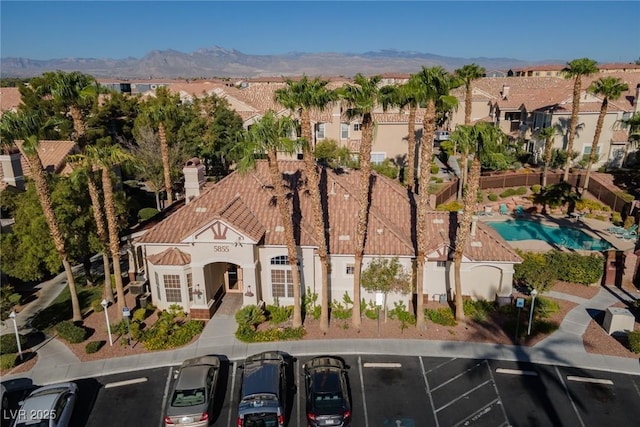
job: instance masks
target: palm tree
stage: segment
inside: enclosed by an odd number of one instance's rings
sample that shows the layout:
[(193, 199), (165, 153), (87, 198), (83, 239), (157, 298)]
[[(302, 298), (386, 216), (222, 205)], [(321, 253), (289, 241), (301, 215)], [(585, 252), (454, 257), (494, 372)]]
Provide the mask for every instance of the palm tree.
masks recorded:
[(603, 97), (601, 107), (597, 122), (588, 162), (585, 180), (583, 186), (587, 189), (591, 172), (591, 168), (595, 160), (599, 141), (605, 116), (608, 108), (608, 104), (610, 100), (617, 100), (623, 93), (629, 89), (628, 85), (619, 78), (611, 77), (602, 77), (592, 83), (588, 88), (588, 92)]
[[(113, 189), (112, 168), (119, 165), (136, 165), (136, 159), (119, 145), (114, 145), (110, 146), (90, 146), (86, 148), (86, 155), (90, 160), (94, 167), (101, 170), (101, 177), (103, 190), (105, 213), (107, 221), (107, 227), (109, 239), (109, 245), (113, 266), (113, 273), (116, 287), (118, 310), (121, 316), (122, 311), (125, 306), (124, 289), (122, 278), (120, 262), (120, 244), (116, 206)], [(109, 271), (105, 271), (105, 287), (111, 287), (111, 280), (109, 275)]]
[(552, 152), (553, 144), (555, 137), (559, 132), (556, 127), (551, 126), (544, 128), (540, 129), (536, 134), (537, 136), (545, 141), (543, 158), (544, 162), (543, 176), (542, 183), (542, 187), (546, 187), (547, 181), (548, 167), (551, 161)]
[(292, 274), (294, 306), (292, 324), (294, 328), (302, 325), (300, 290), (300, 272), (298, 264), (298, 255), (294, 232), (293, 215), (287, 196), (287, 191), (278, 163), (278, 152), (291, 154), (297, 151), (299, 143), (290, 138), (295, 129), (295, 124), (290, 117), (276, 117), (275, 112), (270, 110), (257, 122), (241, 135), (245, 153), (238, 165), (238, 170), (244, 172), (255, 167), (256, 159), (256, 154), (266, 153), (270, 178), (284, 230), (289, 262)]
[(598, 71), (597, 62), (588, 58), (582, 58), (573, 60), (567, 63), (567, 67), (562, 70), (566, 79), (574, 79), (572, 107), (571, 122), (568, 131), (567, 161), (566, 161), (563, 181), (568, 181), (569, 171), (571, 164), (576, 129), (578, 125), (579, 108), (582, 79), (583, 76), (590, 76)]
[[(86, 179), (88, 190), (92, 205), (97, 234), (101, 245), (105, 280), (104, 285), (104, 298), (111, 303), (115, 302), (110, 277), (109, 244), (109, 240), (108, 231), (105, 224), (104, 213), (100, 197), (98, 188), (94, 180), (94, 167), (90, 158), (85, 155), (74, 155), (69, 157), (69, 163), (74, 169), (74, 175), (84, 176)], [(96, 150), (91, 150), (95, 153)]]
[(417, 328), (425, 328), (423, 308), (424, 304), (423, 296), (424, 281), (423, 277), (428, 237), (426, 227), (426, 218), (429, 207), (428, 196), (428, 185), (430, 178), (430, 165), (433, 152), (433, 145), (436, 123), (437, 105), (456, 105), (456, 99), (448, 94), (454, 83), (452, 76), (443, 68), (438, 66), (429, 68), (423, 67), (416, 77), (419, 83), (416, 88), (416, 96), (420, 103), (426, 103), (426, 107), (423, 122), (423, 130), (420, 142), (420, 151), (417, 212), (417, 248), (416, 271), (416, 289), (417, 299), (416, 308)]
[(310, 115), (311, 110), (323, 110), (330, 102), (334, 101), (336, 97), (334, 92), (327, 89), (328, 81), (317, 78), (311, 80), (305, 75), (298, 81), (286, 80), (287, 87), (276, 90), (275, 97), (276, 102), (298, 113), (300, 118), (302, 139), (303, 157), (311, 202), (315, 235), (318, 246), (318, 255), (321, 261), (322, 277), (322, 294), (320, 324), (321, 331), (327, 332), (329, 328), (329, 267), (327, 241), (325, 229), (327, 228), (324, 223), (317, 165), (312, 150), (312, 143), (313, 139)]
[(352, 324), (358, 330), (361, 326), (360, 293), (360, 280), (368, 225), (369, 199), (371, 176), (371, 151), (373, 142), (374, 128), (373, 112), (379, 101), (380, 93), (379, 84), (381, 80), (381, 76), (366, 77), (359, 73), (354, 78), (354, 84), (346, 84), (338, 90), (339, 97), (343, 100), (346, 106), (346, 115), (349, 119), (360, 118), (362, 135), (359, 150), (360, 173), (359, 192), (359, 207), (357, 217), (356, 239), (355, 246), (354, 285)]
[(0, 121), (0, 130), (2, 134), (2, 145), (13, 145), (18, 139), (23, 141), (21, 149), (22, 153), (28, 161), (38, 197), (56, 249), (63, 265), (65, 271), (71, 298), (73, 317), (73, 321), (82, 321), (82, 315), (78, 298), (75, 280), (70, 262), (69, 262), (65, 239), (54, 211), (47, 179), (47, 175), (37, 151), (39, 143), (38, 132), (47, 125), (42, 118), (35, 110), (22, 113), (6, 112)]
[(616, 123), (621, 126), (628, 129), (628, 141), (632, 144), (628, 144), (625, 148), (625, 160), (626, 160), (630, 146), (631, 145), (637, 146), (640, 141), (640, 112), (637, 112), (632, 116), (626, 119), (622, 119), (617, 121)]
[(419, 83), (415, 75), (411, 75), (409, 79), (406, 83), (401, 85), (387, 86), (381, 88), (381, 99), (383, 107), (385, 110), (390, 106), (398, 106), (401, 111), (408, 106), (409, 110), (408, 119), (407, 154), (407, 173), (405, 185), (409, 191), (414, 191), (415, 185), (416, 142), (415, 137), (415, 131), (417, 110), (419, 103), (416, 97), (417, 92), (416, 88)]
[[(474, 63), (464, 65), (463, 67), (454, 71), (456, 77), (464, 83), (465, 89), (465, 108), (464, 125), (469, 126), (471, 125), (472, 102), (473, 81), (483, 77), (486, 71), (484, 68)], [(467, 167), (469, 152), (461, 149), (461, 153), (463, 153), (461, 165), (461, 171), (462, 175), (459, 187), (458, 198), (462, 200), (462, 189), (466, 186), (468, 165)]]

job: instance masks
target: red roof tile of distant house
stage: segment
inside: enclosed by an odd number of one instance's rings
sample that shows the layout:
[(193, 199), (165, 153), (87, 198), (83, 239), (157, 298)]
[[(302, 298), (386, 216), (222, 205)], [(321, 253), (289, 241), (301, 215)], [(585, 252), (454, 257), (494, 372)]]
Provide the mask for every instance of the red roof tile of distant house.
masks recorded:
[(2, 87), (0, 90), (0, 117), (4, 112), (11, 111), (15, 111), (21, 102), (21, 96), (17, 87)]

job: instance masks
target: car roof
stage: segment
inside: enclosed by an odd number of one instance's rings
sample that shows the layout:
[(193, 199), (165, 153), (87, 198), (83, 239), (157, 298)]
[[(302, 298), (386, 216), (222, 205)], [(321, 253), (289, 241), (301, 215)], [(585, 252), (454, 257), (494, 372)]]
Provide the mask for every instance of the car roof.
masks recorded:
[(52, 391), (47, 393), (39, 394), (35, 396), (31, 396), (26, 399), (23, 404), (22, 409), (26, 411), (27, 416), (34, 411), (45, 411), (54, 409), (56, 402), (61, 393)]
[(279, 395), (280, 370), (281, 364), (278, 360), (262, 360), (260, 361), (250, 362), (245, 364), (244, 368), (242, 388), (242, 397), (257, 394), (270, 394)]
[(340, 375), (340, 371), (336, 369), (322, 369), (313, 372), (312, 377), (312, 381), (311, 388), (312, 392), (337, 392), (341, 391)]
[(188, 366), (181, 369), (175, 388), (178, 389), (193, 389), (200, 388), (205, 386), (206, 378), (208, 372), (211, 367), (210, 365), (197, 365), (193, 366)]

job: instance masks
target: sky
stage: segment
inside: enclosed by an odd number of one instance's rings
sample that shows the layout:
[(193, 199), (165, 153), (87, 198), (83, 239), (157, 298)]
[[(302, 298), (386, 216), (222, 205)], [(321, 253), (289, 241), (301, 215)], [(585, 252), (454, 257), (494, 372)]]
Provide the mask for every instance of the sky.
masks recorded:
[(313, 52), (361, 53), (386, 49), (417, 52), (464, 58), (510, 58), (528, 61), (567, 60), (586, 57), (602, 62), (631, 62), (640, 58), (640, 1), (624, 1), (455, 1), (250, 1), (1, 1), (0, 5), (0, 57), (20, 57), (39, 60), (71, 57), (120, 59), (128, 57), (140, 58), (152, 51), (172, 49), (187, 53), (216, 46), (253, 55)]

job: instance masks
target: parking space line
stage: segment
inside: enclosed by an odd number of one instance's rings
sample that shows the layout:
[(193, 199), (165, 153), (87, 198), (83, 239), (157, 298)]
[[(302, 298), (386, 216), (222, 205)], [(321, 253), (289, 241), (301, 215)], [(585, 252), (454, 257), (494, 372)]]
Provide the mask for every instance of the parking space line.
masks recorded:
[(363, 364), (363, 367), (368, 368), (401, 368), (402, 364), (400, 363), (386, 362), (375, 363), (377, 362), (367, 362)]
[(141, 383), (148, 381), (149, 380), (145, 377), (140, 377), (142, 378), (139, 378), (127, 380), (116, 382), (105, 384), (104, 387), (105, 389), (123, 386)]
[[(297, 397), (296, 395), (297, 412), (298, 416), (297, 417), (297, 426), (300, 427), (300, 417), (301, 413), (300, 410), (301, 406), (300, 404), (300, 400), (301, 394), (300, 389), (301, 388), (296, 385), (296, 391)], [(299, 360), (296, 359), (296, 369), (295, 377), (298, 382), (300, 382)], [(306, 421), (306, 409), (304, 415)], [(306, 389), (305, 392), (306, 394)]]
[(634, 380), (632, 380), (632, 383), (639, 397), (640, 397), (640, 390), (638, 386)]
[(429, 373), (435, 371), (444, 366), (458, 359), (456, 358), (452, 358), (440, 364), (435, 366), (426, 373)]
[(483, 415), (491, 411), (491, 406), (499, 402), (499, 398), (497, 398), (490, 402), (484, 407), (471, 414), (468, 418), (464, 419), (458, 423), (453, 426), (453, 427), (457, 427), (463, 425), (469, 425), (469, 420), (474, 421), (475, 421), (474, 417), (478, 417)]
[(571, 376), (567, 376), (567, 380), (571, 381), (582, 382), (593, 383), (600, 384), (613, 385), (613, 381), (612, 381), (608, 379), (604, 379), (587, 377)]
[(159, 426), (164, 426), (164, 415), (166, 410), (166, 406), (168, 397), (169, 388), (172, 376), (172, 373), (174, 368), (173, 367), (169, 367), (169, 371), (168, 373), (164, 391), (163, 393), (163, 397), (162, 410), (160, 416), (160, 421)]
[(363, 377), (362, 364), (361, 356), (358, 356), (358, 363), (360, 379), (360, 384), (361, 386), (363, 403), (364, 415), (365, 427), (369, 427), (368, 420), (368, 412), (366, 402), (366, 397)]
[(432, 395), (431, 394), (429, 385), (423, 362), (422, 357), (419, 357), (420, 365), (423, 376), (423, 378), (425, 382), (426, 391), (431, 405), (432, 411), (434, 418), (436, 427), (439, 427), (439, 422), (435, 409)]
[(466, 370), (451, 378), (447, 381), (443, 383), (432, 389), (432, 391), (435, 391), (444, 386), (450, 383), (463, 376), (472, 370), (477, 368), (481, 364), (479, 363), (474, 366)]
[(491, 382), (491, 380), (487, 380), (482, 383), (462, 394), (436, 410), (436, 412), (438, 412), (444, 409), (445, 409), (458, 401), (463, 398), (477, 390), (487, 384)]
[(534, 371), (530, 371), (517, 369), (497, 368), (495, 372), (499, 373), (516, 375), (533, 376), (538, 376), (538, 373)]
[(564, 388), (566, 394), (571, 404), (582, 427), (586, 427), (579, 413), (575, 403), (572, 398), (567, 385), (562, 376), (557, 366), (554, 366), (555, 370), (558, 377)]
[(493, 375), (489, 361), (485, 359), (485, 363), (493, 384), (496, 395), (500, 406), (504, 417), (505, 419), (506, 425), (510, 425), (509, 420), (504, 406), (502, 403), (500, 394), (498, 389), (497, 384)]
[(231, 419), (233, 411), (233, 403), (235, 384), (235, 380), (237, 368), (237, 363), (235, 360), (233, 363), (232, 377), (231, 380), (231, 389), (229, 407), (229, 411), (228, 415), (227, 426), (231, 426)]

